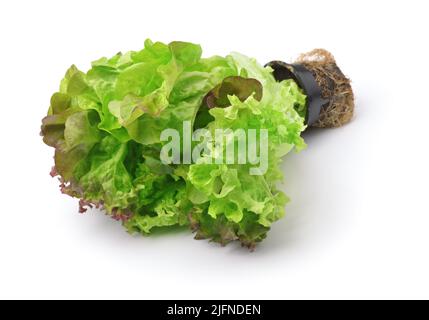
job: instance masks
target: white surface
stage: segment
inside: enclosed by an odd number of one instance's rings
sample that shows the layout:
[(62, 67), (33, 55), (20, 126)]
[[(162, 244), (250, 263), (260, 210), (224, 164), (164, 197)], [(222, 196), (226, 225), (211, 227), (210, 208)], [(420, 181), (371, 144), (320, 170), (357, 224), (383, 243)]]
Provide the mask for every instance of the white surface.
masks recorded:
[[(0, 79), (2, 116), (0, 126), (1, 147), (0, 298), (350, 298), (429, 298), (429, 280), (428, 137), (429, 133), (428, 74), (428, 3), (424, 1), (251, 1), (123, 1), (0, 1), (1, 59)], [(204, 241), (194, 241), (188, 232), (146, 238), (129, 236), (116, 222), (96, 212), (83, 215), (77, 214), (77, 201), (60, 194), (55, 180), (49, 177), (53, 150), (45, 146), (38, 135), (40, 122), (47, 109), (50, 96), (57, 88), (59, 81), (71, 63), (85, 70), (91, 60), (121, 51), (141, 48), (146, 37), (161, 41), (186, 40), (202, 44), (205, 55), (220, 54), (237, 51), (253, 56), (263, 63), (273, 59), (291, 60), (301, 52), (317, 47), (325, 47), (334, 53), (340, 66), (352, 79), (357, 103), (356, 116), (352, 123), (341, 129), (314, 131), (306, 135), (308, 150), (285, 158), (286, 191), (292, 198), (287, 217), (275, 224), (266, 241), (253, 254), (234, 245), (222, 248)]]

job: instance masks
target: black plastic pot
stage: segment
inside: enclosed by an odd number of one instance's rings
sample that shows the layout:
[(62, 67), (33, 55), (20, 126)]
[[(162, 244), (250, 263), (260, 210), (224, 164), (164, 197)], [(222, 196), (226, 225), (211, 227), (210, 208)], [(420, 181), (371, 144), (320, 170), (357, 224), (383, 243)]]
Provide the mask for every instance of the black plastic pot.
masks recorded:
[(307, 109), (305, 123), (310, 126), (318, 120), (322, 107), (330, 101), (322, 98), (322, 91), (311, 72), (301, 64), (290, 64), (280, 61), (271, 61), (266, 66), (273, 68), (273, 75), (277, 81), (281, 81), (289, 79), (293, 79), (304, 92), (307, 96), (306, 107)]

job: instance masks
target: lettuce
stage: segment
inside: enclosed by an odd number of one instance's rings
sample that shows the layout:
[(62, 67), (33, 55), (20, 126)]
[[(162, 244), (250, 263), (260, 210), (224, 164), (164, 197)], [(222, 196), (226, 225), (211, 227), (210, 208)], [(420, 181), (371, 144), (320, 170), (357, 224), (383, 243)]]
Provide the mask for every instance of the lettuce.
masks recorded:
[[(121, 221), (130, 232), (150, 233), (153, 229), (177, 226), (190, 226), (196, 233), (196, 239), (207, 238), (223, 244), (236, 240), (251, 248), (265, 237), (272, 223), (281, 218), (288, 199), (275, 185), (283, 177), (278, 168), (283, 156), (292, 149), (300, 150), (306, 146), (300, 135), (305, 128), (303, 119), (296, 111), (304, 108), (306, 98), (293, 80), (276, 82), (271, 73), (272, 69), (262, 67), (254, 60), (236, 53), (223, 57), (201, 58), (201, 47), (192, 43), (174, 42), (167, 44), (147, 40), (143, 49), (100, 59), (92, 63), (92, 67), (86, 74), (73, 66), (67, 71), (58, 91), (52, 97), (47, 116), (43, 119), (41, 132), (44, 142), (55, 149), (55, 166), (52, 174), (60, 177), (62, 192), (80, 199), (81, 213), (94, 206), (104, 209), (106, 213)], [(268, 155), (266, 167), (256, 175), (258, 169), (252, 163), (220, 163), (221, 157), (231, 145), (238, 145), (240, 137), (232, 135), (221, 146), (208, 141), (202, 143), (203, 147), (196, 163), (164, 163), (159, 155), (168, 142), (161, 139), (161, 133), (168, 128), (184, 134), (184, 122), (189, 122), (195, 135), (199, 128), (215, 135), (217, 129), (252, 130), (256, 133), (256, 146), (262, 146), (262, 130), (268, 131)]]

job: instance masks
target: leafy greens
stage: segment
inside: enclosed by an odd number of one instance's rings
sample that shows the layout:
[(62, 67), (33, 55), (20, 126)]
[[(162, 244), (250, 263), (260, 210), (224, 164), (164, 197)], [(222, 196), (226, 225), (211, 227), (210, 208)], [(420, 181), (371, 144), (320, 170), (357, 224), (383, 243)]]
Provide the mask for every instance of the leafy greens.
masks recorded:
[[(147, 40), (143, 49), (100, 59), (92, 63), (92, 67), (86, 74), (74, 66), (70, 67), (60, 85), (59, 91), (52, 96), (48, 114), (42, 121), (42, 134), (44, 142), (55, 149), (55, 165), (53, 175), (60, 176), (62, 192), (80, 199), (81, 212), (92, 206), (102, 207), (110, 216), (122, 221), (127, 230), (147, 234), (157, 227), (190, 226), (196, 233), (196, 238), (207, 238), (223, 244), (236, 240), (251, 248), (265, 237), (272, 223), (284, 216), (284, 206), (288, 199), (275, 185), (283, 176), (278, 168), (282, 157), (293, 148), (300, 150), (306, 146), (300, 135), (305, 128), (303, 119), (296, 110), (304, 109), (306, 98), (293, 80), (276, 82), (271, 73), (272, 69), (262, 67), (255, 60), (236, 53), (223, 57), (201, 58), (202, 52), (200, 45), (184, 42), (160, 43)], [(239, 143), (233, 135), (225, 145), (218, 146), (215, 153), (203, 151), (197, 162), (189, 164), (165, 164), (160, 159), (160, 152), (165, 143), (160, 137), (163, 130), (169, 128), (182, 132), (184, 121), (189, 121), (193, 129), (203, 128), (212, 133), (217, 129), (266, 129), (268, 133), (268, 166), (262, 175), (251, 175), (251, 163), (234, 164), (218, 163), (217, 158), (232, 144)]]

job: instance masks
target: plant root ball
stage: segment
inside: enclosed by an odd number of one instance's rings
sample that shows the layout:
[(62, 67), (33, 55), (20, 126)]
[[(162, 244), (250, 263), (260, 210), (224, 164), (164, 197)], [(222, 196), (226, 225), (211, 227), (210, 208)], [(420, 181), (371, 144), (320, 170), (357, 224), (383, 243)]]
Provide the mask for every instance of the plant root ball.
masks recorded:
[(354, 97), (350, 81), (342, 72), (336, 63), (332, 54), (326, 50), (322, 49), (316, 49), (307, 53), (301, 54), (295, 63), (302, 65), (311, 71), (322, 91), (322, 98), (329, 100), (327, 104), (322, 107), (319, 119), (311, 126), (324, 128), (335, 127), (339, 127), (347, 123), (352, 119), (354, 110)]

